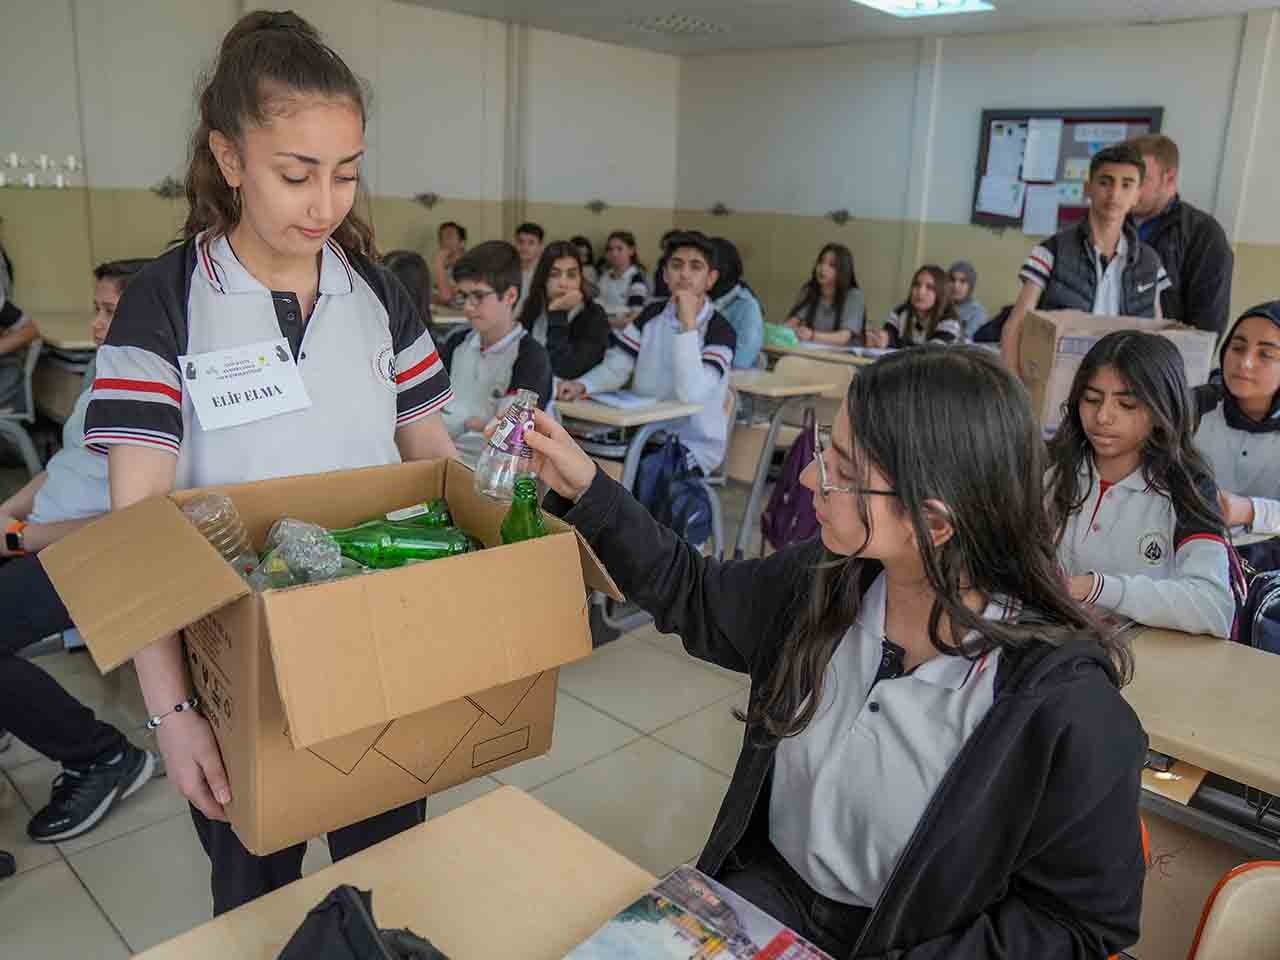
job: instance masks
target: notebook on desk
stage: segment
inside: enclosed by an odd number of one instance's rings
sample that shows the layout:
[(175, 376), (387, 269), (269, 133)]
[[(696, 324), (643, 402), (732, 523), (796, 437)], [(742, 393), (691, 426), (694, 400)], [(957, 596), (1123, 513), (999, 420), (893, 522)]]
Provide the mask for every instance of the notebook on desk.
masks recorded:
[(652, 408), (658, 405), (659, 401), (656, 397), (641, 395), (628, 390), (615, 391), (589, 395), (589, 399), (617, 409), (632, 411)]

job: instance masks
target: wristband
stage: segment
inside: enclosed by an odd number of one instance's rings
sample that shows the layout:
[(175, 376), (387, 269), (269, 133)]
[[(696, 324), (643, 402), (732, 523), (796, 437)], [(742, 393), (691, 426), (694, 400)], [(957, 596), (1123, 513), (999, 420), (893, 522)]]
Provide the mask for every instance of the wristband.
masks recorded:
[(14, 520), (5, 531), (5, 547), (10, 554), (21, 555), (26, 553), (25, 546), (24, 531), (27, 526), (26, 521)]
[(148, 730), (155, 730), (160, 727), (163, 722), (168, 716), (196, 709), (199, 705), (199, 695), (193, 695), (190, 699), (175, 705), (172, 710), (166, 713), (153, 716), (148, 719), (145, 725)]

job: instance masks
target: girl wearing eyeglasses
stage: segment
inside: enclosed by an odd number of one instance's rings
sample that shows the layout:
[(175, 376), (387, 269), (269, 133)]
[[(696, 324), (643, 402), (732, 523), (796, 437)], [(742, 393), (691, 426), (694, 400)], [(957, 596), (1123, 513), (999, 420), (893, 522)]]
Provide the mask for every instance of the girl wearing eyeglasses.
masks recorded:
[(973, 349), (926, 346), (882, 359), (855, 377), (829, 436), (802, 477), (814, 495), (821, 536), (759, 560), (718, 564), (678, 539), (597, 468), (553, 419), (540, 414), (527, 440), (550, 493), (547, 506), (586, 536), (623, 591), (655, 618), (659, 630), (680, 635), (689, 654), (751, 677), (742, 753), (698, 866), (836, 958), (1080, 958), (1110, 955), (1137, 941), (1144, 866), (1137, 808), (1146, 737), (1118, 690), (1131, 672), (1130, 654), (1072, 599), (1059, 573), (1043, 492), (1044, 448), (1024, 390), (996, 359)]

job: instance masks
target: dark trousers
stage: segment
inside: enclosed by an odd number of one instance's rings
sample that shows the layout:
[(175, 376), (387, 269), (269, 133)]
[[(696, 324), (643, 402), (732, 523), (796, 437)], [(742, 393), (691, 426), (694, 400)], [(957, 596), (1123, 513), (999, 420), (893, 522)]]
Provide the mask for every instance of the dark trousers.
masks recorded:
[(36, 556), (23, 556), (0, 565), (0, 729), (6, 729), (37, 752), (65, 765), (82, 765), (117, 753), (127, 744), (121, 731), (97, 719), (94, 712), (75, 699), (50, 675), (34, 663), (16, 656), (20, 650), (49, 636), (75, 626)]
[(756, 841), (751, 852), (736, 850), (717, 880), (837, 960), (847, 960), (853, 956), (854, 947), (871, 912), (869, 909), (838, 902), (816, 893), (767, 840)]
[[(256, 856), (246, 849), (227, 822), (210, 820), (192, 805), (191, 814), (198, 835), (212, 866), (211, 883), (215, 917), (300, 878), (306, 843), (299, 844), (266, 856)], [(327, 836), (332, 859), (337, 862), (425, 821), (425, 800), (419, 800), (331, 832)]]

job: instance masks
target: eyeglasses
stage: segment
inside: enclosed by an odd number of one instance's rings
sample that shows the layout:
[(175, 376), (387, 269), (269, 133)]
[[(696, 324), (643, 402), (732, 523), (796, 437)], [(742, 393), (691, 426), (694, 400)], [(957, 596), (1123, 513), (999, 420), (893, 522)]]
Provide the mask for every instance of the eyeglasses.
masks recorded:
[(831, 428), (819, 426), (816, 422), (814, 428), (815, 453), (814, 458), (819, 474), (819, 491), (825, 498), (834, 493), (852, 495), (898, 497), (897, 491), (869, 488), (837, 486), (829, 483), (825, 459), (825, 452), (830, 444)]
[(496, 291), (489, 289), (481, 289), (483, 290), (460, 291), (458, 296), (462, 303), (478, 307), (490, 296), (496, 296)]

